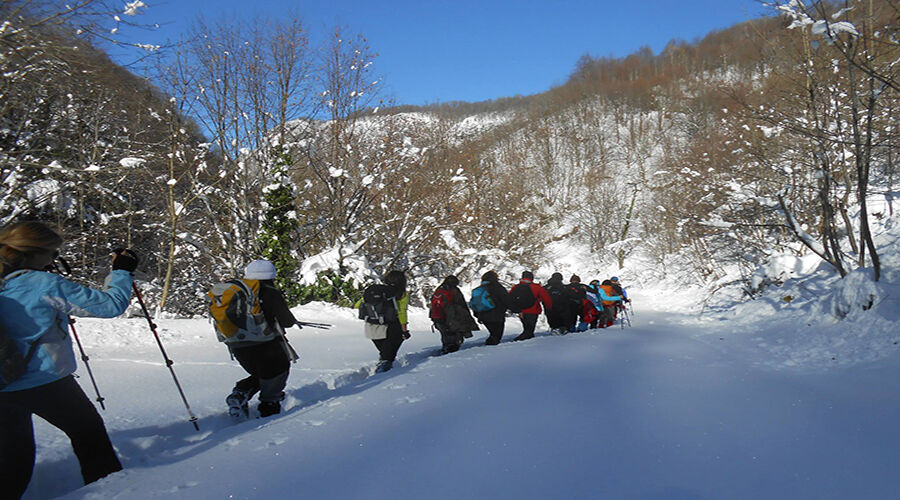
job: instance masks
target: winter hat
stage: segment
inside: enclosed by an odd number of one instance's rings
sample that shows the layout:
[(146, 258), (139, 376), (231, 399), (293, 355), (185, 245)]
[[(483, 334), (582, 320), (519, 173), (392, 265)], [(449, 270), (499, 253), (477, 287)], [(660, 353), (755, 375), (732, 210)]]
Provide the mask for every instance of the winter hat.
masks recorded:
[(532, 272), (530, 271), (523, 271), (521, 275), (522, 279), (526, 279), (533, 280), (534, 278), (534, 276)]
[(610, 278), (610, 281), (615, 283), (619, 281), (619, 278), (616, 276), (614, 276)]
[(483, 282), (484, 281), (495, 282), (499, 281), (499, 277), (496, 271), (490, 270), (483, 274), (481, 278)]
[(558, 272), (554, 272), (551, 277), (552, 280), (561, 281), (562, 281), (563, 277), (561, 273)]
[(570, 277), (570, 283), (580, 283), (581, 281), (580, 277), (578, 275), (574, 274)]
[(245, 269), (244, 276), (245, 279), (265, 280), (271, 280), (276, 278), (276, 270), (274, 265), (268, 260), (255, 260), (248, 264)]

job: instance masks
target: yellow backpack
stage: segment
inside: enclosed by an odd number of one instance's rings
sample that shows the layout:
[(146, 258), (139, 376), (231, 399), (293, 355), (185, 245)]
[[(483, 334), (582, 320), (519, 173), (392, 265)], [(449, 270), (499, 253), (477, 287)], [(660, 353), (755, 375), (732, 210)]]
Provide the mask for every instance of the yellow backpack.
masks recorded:
[(215, 284), (207, 293), (209, 304), (209, 313), (219, 341), (224, 343), (245, 342), (258, 342), (272, 340), (275, 336), (275, 329), (268, 328), (265, 319), (259, 300), (260, 281), (248, 279), (234, 279)]

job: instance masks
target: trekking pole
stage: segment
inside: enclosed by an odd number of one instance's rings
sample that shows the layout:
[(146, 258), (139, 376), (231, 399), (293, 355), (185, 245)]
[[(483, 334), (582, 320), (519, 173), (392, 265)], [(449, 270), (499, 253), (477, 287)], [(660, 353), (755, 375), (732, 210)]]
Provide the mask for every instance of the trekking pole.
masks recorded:
[(297, 321), (296, 324), (303, 326), (307, 326), (313, 328), (325, 329), (329, 329), (334, 325), (324, 323), (306, 322), (302, 321)]
[[(70, 326), (70, 330), (75, 340), (80, 352), (82, 360), (85, 366), (97, 397), (96, 401), (100, 404), (101, 408), (105, 410), (104, 398), (100, 395), (98, 386), (89, 363), (89, 358), (85, 351), (75, 328), (75, 319), (71, 316), (67, 316), (68, 322)], [(71, 267), (65, 259), (58, 255), (56, 255), (50, 265), (47, 266), (46, 271), (53, 272), (62, 276), (67, 276), (71, 274)]]
[(173, 378), (175, 384), (179, 392), (190, 418), (189, 420), (193, 425), (198, 432), (199, 430), (198, 420), (192, 411), (186, 397), (173, 368), (173, 362), (168, 356), (159, 337), (156, 329), (156, 325), (152, 320), (147, 309), (137, 285), (133, 281), (132, 286), (144, 315), (155, 338), (167, 366)]
[(103, 410), (105, 410), (104, 399), (100, 394), (99, 389), (89, 363), (89, 358), (86, 353), (74, 326), (76, 320), (70, 316), (68, 316), (69, 323), (71, 332), (75, 340), (81, 354), (81, 359), (85, 366), (97, 397), (96, 400), (100, 405)]
[(626, 321), (629, 327), (632, 327), (631, 322), (627, 307), (623, 306), (622, 309), (623, 314), (622, 323), (622, 328), (624, 329)]

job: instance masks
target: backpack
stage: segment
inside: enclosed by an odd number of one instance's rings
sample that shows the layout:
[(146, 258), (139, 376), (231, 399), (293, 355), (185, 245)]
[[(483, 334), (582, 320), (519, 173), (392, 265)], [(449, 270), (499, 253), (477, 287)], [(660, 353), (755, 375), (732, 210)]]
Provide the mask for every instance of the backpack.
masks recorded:
[[(9, 335), (4, 326), (0, 322), (0, 389), (4, 388), (19, 378), (25, 373), (27, 365), (35, 353), (40, 340), (36, 340), (29, 348), (27, 353), (23, 356), (13, 340)], [(27, 271), (22, 270), (11, 273), (2, 280), (0, 280), (0, 287), (7, 280), (18, 274), (22, 274)]]
[(432, 295), (430, 312), (429, 317), (434, 321), (446, 321), (446, 306), (452, 302), (454, 291), (441, 288), (438, 288)]
[(396, 291), (394, 287), (386, 284), (373, 284), (364, 289), (363, 294), (363, 300), (359, 308), (359, 318), (371, 324), (383, 325), (387, 323), (398, 321), (399, 318), (395, 295)]
[(229, 343), (254, 341), (258, 342), (271, 340), (274, 336), (274, 330), (267, 327), (264, 315), (259, 301), (260, 281), (247, 279), (234, 279), (215, 284), (207, 293), (209, 302), (209, 312), (213, 322), (217, 337), (220, 342)]
[(509, 295), (510, 302), (509, 309), (514, 313), (518, 313), (534, 305), (536, 298), (530, 284), (526, 283), (521, 283), (516, 285), (510, 290)]
[(473, 312), (477, 313), (491, 310), (495, 308), (495, 305), (489, 293), (488, 286), (487, 284), (482, 284), (474, 289), (472, 292), (472, 297), (469, 303), (469, 306)]
[(547, 286), (546, 288), (553, 305), (552, 309), (559, 311), (564, 309), (564, 307), (569, 300), (569, 296), (565, 286), (558, 284)]
[(2, 389), (19, 378), (25, 373), (27, 365), (36, 351), (39, 342), (34, 342), (29, 349), (26, 355), (22, 355), (12, 338), (8, 334), (5, 328), (0, 323), (0, 389)]
[(576, 308), (580, 308), (583, 302), (586, 297), (586, 287), (580, 284), (576, 283), (571, 283), (566, 286), (566, 291), (569, 299), (573, 304)]

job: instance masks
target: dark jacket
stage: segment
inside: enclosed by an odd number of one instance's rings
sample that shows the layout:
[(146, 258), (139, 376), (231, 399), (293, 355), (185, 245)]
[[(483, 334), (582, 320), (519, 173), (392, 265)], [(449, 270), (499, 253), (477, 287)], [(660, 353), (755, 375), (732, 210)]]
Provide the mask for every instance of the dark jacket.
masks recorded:
[(482, 323), (497, 322), (505, 321), (506, 312), (509, 307), (509, 295), (505, 288), (498, 282), (487, 282), (483, 281), (482, 284), (487, 287), (489, 297), (495, 306), (493, 309), (474, 314)]

